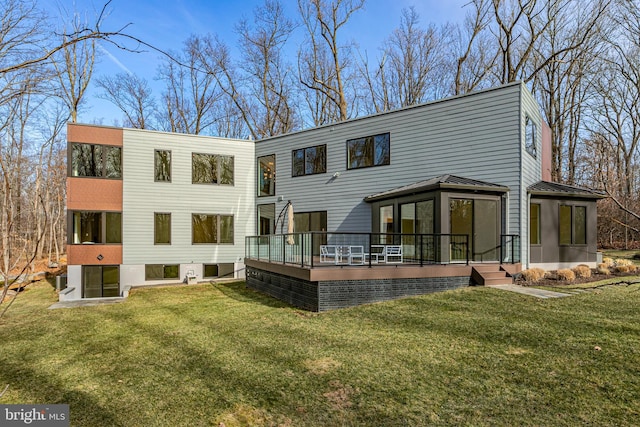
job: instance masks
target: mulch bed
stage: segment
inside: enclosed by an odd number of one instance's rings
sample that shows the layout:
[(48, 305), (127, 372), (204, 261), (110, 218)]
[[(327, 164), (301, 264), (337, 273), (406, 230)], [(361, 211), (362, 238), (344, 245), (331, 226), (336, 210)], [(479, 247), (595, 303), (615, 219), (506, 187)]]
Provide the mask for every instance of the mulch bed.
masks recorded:
[(555, 271), (547, 272), (544, 278), (535, 282), (528, 282), (520, 278), (514, 283), (523, 286), (533, 286), (540, 287), (538, 286), (551, 287), (561, 287), (569, 285), (584, 284), (614, 278), (620, 278), (623, 282), (625, 278), (637, 277), (639, 273), (623, 273), (599, 274), (596, 270), (592, 270), (592, 275), (588, 278), (577, 278), (571, 281), (559, 280)]

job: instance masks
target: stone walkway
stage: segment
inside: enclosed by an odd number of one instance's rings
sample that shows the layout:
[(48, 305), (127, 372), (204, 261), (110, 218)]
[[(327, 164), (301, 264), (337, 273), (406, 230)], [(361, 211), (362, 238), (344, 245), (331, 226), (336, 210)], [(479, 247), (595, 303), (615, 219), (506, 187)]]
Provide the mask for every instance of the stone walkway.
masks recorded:
[(506, 284), (502, 285), (491, 285), (487, 287), (519, 293), (539, 298), (547, 299), (548, 298), (558, 298), (571, 296), (571, 294), (557, 292), (522, 286), (511, 284)]
[(94, 306), (106, 304), (111, 304), (123, 302), (127, 298), (119, 297), (113, 297), (111, 298), (94, 298), (81, 300), (67, 301), (57, 302), (47, 308), (51, 309), (70, 308), (89, 306)]

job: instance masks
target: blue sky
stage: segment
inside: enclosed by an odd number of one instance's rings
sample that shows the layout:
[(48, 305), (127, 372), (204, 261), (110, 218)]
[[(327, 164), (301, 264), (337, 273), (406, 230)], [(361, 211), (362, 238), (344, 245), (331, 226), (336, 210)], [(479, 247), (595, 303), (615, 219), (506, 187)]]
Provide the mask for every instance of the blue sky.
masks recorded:
[[(244, 17), (251, 21), (255, 7), (263, 4), (263, 0), (222, 1), (216, 0), (181, 0), (169, 1), (147, 0), (112, 0), (107, 9), (107, 16), (102, 27), (104, 31), (113, 31), (128, 24), (127, 33), (163, 50), (179, 50), (184, 40), (191, 34), (217, 34), (231, 46), (236, 44), (237, 37), (233, 30), (236, 23)], [(343, 35), (347, 40), (356, 42), (362, 52), (366, 50), (370, 59), (377, 55), (377, 48), (399, 24), (402, 9), (414, 6), (425, 26), (430, 22), (438, 24), (462, 21), (466, 12), (464, 6), (469, 0), (367, 0), (363, 10), (354, 15)], [(156, 97), (161, 93), (161, 86), (153, 82), (159, 62), (158, 53), (150, 52), (135, 54), (122, 51), (109, 44), (102, 43), (101, 50), (103, 55), (94, 72), (95, 77), (106, 74), (112, 75), (119, 72), (132, 72), (147, 79), (153, 86)], [(96, 16), (104, 5), (104, 1), (45, 0), (44, 5), (52, 15), (70, 15), (75, 9), (89, 22), (94, 22)], [(106, 101), (96, 98), (96, 90), (90, 90), (87, 99), (88, 110), (80, 111), (79, 122), (101, 122), (107, 126), (121, 119), (121, 114)], [(282, 0), (288, 16), (297, 17), (297, 0)]]

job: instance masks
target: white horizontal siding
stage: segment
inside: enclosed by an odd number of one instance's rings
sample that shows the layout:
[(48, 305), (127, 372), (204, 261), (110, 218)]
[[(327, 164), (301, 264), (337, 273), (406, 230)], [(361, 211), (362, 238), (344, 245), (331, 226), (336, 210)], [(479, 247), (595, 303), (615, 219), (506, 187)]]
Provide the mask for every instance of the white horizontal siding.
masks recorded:
[[(244, 256), (245, 236), (255, 234), (255, 165), (254, 142), (180, 134), (175, 134), (129, 129), (125, 129), (123, 149), (123, 264), (169, 263), (228, 263), (241, 261)], [(234, 185), (192, 184), (191, 169), (193, 152), (234, 156)], [(191, 213), (234, 215), (234, 244), (191, 244)], [(154, 245), (154, 212), (171, 213), (171, 245)], [(154, 153), (156, 149), (171, 150), (171, 182), (154, 182)]]

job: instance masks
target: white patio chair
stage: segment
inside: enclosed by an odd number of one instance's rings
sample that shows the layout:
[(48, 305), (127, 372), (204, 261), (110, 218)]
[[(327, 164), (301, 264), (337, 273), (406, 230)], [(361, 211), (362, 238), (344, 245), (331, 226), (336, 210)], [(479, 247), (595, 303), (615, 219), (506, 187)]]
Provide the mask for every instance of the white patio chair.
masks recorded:
[(385, 263), (403, 263), (403, 259), (402, 246), (400, 245), (386, 245), (385, 248)]
[(332, 245), (320, 245), (320, 263), (337, 263), (337, 257), (336, 246)]
[(364, 246), (350, 246), (349, 249), (349, 263), (350, 265), (359, 264), (364, 264), (365, 260)]

